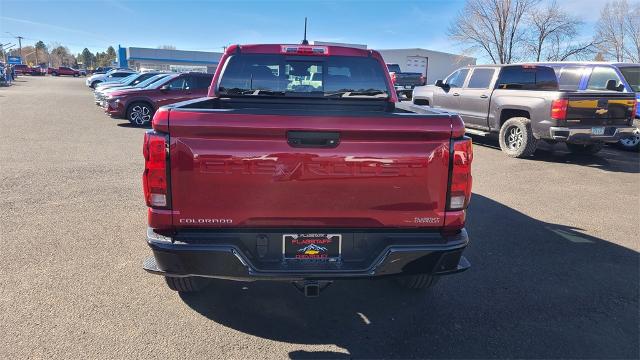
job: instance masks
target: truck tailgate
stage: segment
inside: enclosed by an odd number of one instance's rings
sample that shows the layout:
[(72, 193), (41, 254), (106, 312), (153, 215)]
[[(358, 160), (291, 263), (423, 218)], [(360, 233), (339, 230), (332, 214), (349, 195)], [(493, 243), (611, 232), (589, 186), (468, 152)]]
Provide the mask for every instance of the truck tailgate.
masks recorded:
[(570, 123), (589, 126), (610, 125), (626, 125), (629, 121), (635, 100), (634, 95), (614, 92), (575, 92), (567, 93), (566, 97), (568, 101), (567, 114), (566, 120)]
[[(296, 114), (253, 114), (231, 110), (193, 111), (186, 109), (172, 109), (169, 115), (171, 198), (174, 226), (206, 228), (232, 227), (339, 227), (360, 228), (383, 227), (439, 227), (443, 225), (447, 190), (451, 121), (447, 115), (387, 114), (326, 115)], [(339, 133), (339, 143), (334, 147), (296, 147), (288, 142), (291, 132)]]

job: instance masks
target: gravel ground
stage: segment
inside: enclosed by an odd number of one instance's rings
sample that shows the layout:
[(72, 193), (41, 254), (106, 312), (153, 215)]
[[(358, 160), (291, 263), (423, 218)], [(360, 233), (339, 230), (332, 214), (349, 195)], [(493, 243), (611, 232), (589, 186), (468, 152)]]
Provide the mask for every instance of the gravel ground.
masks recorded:
[(530, 160), (507, 159), (490, 139), (475, 138), (474, 189), (468, 227), (472, 242), (465, 254), (473, 266), (469, 271), (443, 279), (431, 292), (405, 292), (384, 281), (337, 282), (316, 299), (305, 299), (290, 284), (217, 282), (201, 295), (179, 295), (167, 289), (161, 278), (144, 273), (140, 263), (149, 253), (144, 238), (146, 225), (145, 206), (141, 195), (142, 129), (130, 128), (122, 121), (109, 119), (92, 102), (92, 94), (80, 78), (20, 77), (15, 86), (0, 89), (0, 231), (2, 262), (0, 269), (0, 358), (343, 358), (639, 358), (639, 249), (640, 161), (637, 153), (622, 152), (610, 147), (590, 159), (571, 156), (562, 145), (543, 148)]

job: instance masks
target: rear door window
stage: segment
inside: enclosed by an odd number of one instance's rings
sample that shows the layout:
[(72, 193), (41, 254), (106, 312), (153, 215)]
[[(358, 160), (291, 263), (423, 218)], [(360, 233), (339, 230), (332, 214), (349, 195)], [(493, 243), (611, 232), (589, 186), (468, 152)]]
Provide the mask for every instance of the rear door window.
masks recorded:
[(497, 82), (497, 88), (500, 89), (544, 90), (553, 91), (559, 89), (556, 75), (553, 69), (545, 66), (525, 65), (516, 65), (503, 67)]
[(167, 84), (170, 90), (181, 90), (185, 89), (186, 79), (186, 77), (182, 76), (172, 81)]
[(587, 90), (599, 90), (597, 91), (607, 90), (607, 84), (610, 79), (616, 81), (616, 86), (618, 86), (622, 83), (617, 73), (614, 69), (609, 67), (597, 66), (593, 70), (589, 78), (587, 86)]
[(579, 89), (580, 84), (582, 77), (584, 67), (565, 67), (559, 70), (558, 77), (559, 89), (567, 91), (575, 91)]
[(194, 76), (194, 84), (193, 82), (194, 89), (207, 89), (211, 84), (212, 79), (213, 75), (208, 76), (204, 76), (198, 75), (199, 76)]
[(489, 88), (492, 79), (496, 69), (480, 68), (475, 68), (472, 74), (468, 83), (467, 88), (474, 89), (485, 89)]

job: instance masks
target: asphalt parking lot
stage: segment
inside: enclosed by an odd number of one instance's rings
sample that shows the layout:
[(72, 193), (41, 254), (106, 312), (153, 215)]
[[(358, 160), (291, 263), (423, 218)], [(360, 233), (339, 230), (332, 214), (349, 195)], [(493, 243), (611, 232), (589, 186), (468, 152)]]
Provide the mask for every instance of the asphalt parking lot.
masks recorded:
[(142, 259), (150, 253), (145, 242), (146, 215), (141, 186), (143, 129), (130, 127), (126, 121), (108, 119), (96, 105), (82, 78), (20, 77), (14, 86), (0, 89), (0, 192), (2, 256), (0, 271), (1, 358), (373, 358), (639, 358), (640, 224), (640, 155), (607, 148), (591, 159), (569, 155), (561, 145), (540, 149), (534, 158), (527, 160), (505, 158), (492, 140), (475, 138), (474, 191), (468, 216), (468, 228), (472, 243), (465, 254), (473, 266), (469, 271), (444, 279), (430, 292), (401, 291), (388, 281), (335, 283), (317, 299), (305, 299), (290, 284), (217, 282), (201, 295), (180, 295), (169, 290), (160, 277), (148, 275), (141, 268)]

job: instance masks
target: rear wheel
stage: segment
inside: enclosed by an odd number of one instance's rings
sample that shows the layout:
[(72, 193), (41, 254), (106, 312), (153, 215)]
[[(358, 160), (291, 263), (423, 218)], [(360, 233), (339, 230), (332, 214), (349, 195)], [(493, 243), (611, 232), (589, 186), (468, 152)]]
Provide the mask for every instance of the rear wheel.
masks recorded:
[(524, 158), (531, 156), (536, 151), (538, 141), (533, 135), (533, 133), (530, 120), (524, 117), (514, 117), (505, 121), (502, 126), (499, 133), (499, 142), (501, 150), (509, 157)]
[(127, 113), (127, 118), (132, 124), (140, 127), (148, 125), (151, 121), (154, 111), (152, 107), (148, 103), (140, 102), (136, 102), (129, 106)]
[(396, 278), (397, 283), (401, 286), (408, 289), (426, 289), (431, 287), (435, 285), (439, 281), (439, 277), (428, 274), (418, 274), (414, 275), (406, 275)]
[(51, 76), (58, 76), (58, 74), (59, 73), (55, 72), (50, 73), (53, 75)]
[(571, 153), (583, 155), (591, 155), (595, 154), (603, 149), (604, 143), (600, 142), (596, 143), (588, 144), (580, 144), (566, 143), (567, 147)]
[(621, 148), (625, 150), (634, 151), (639, 151), (640, 149), (640, 129), (636, 129), (631, 137), (629, 137), (621, 139), (617, 145)]
[(197, 292), (205, 288), (210, 283), (209, 279), (198, 277), (165, 277), (166, 284), (171, 290), (181, 292)]

